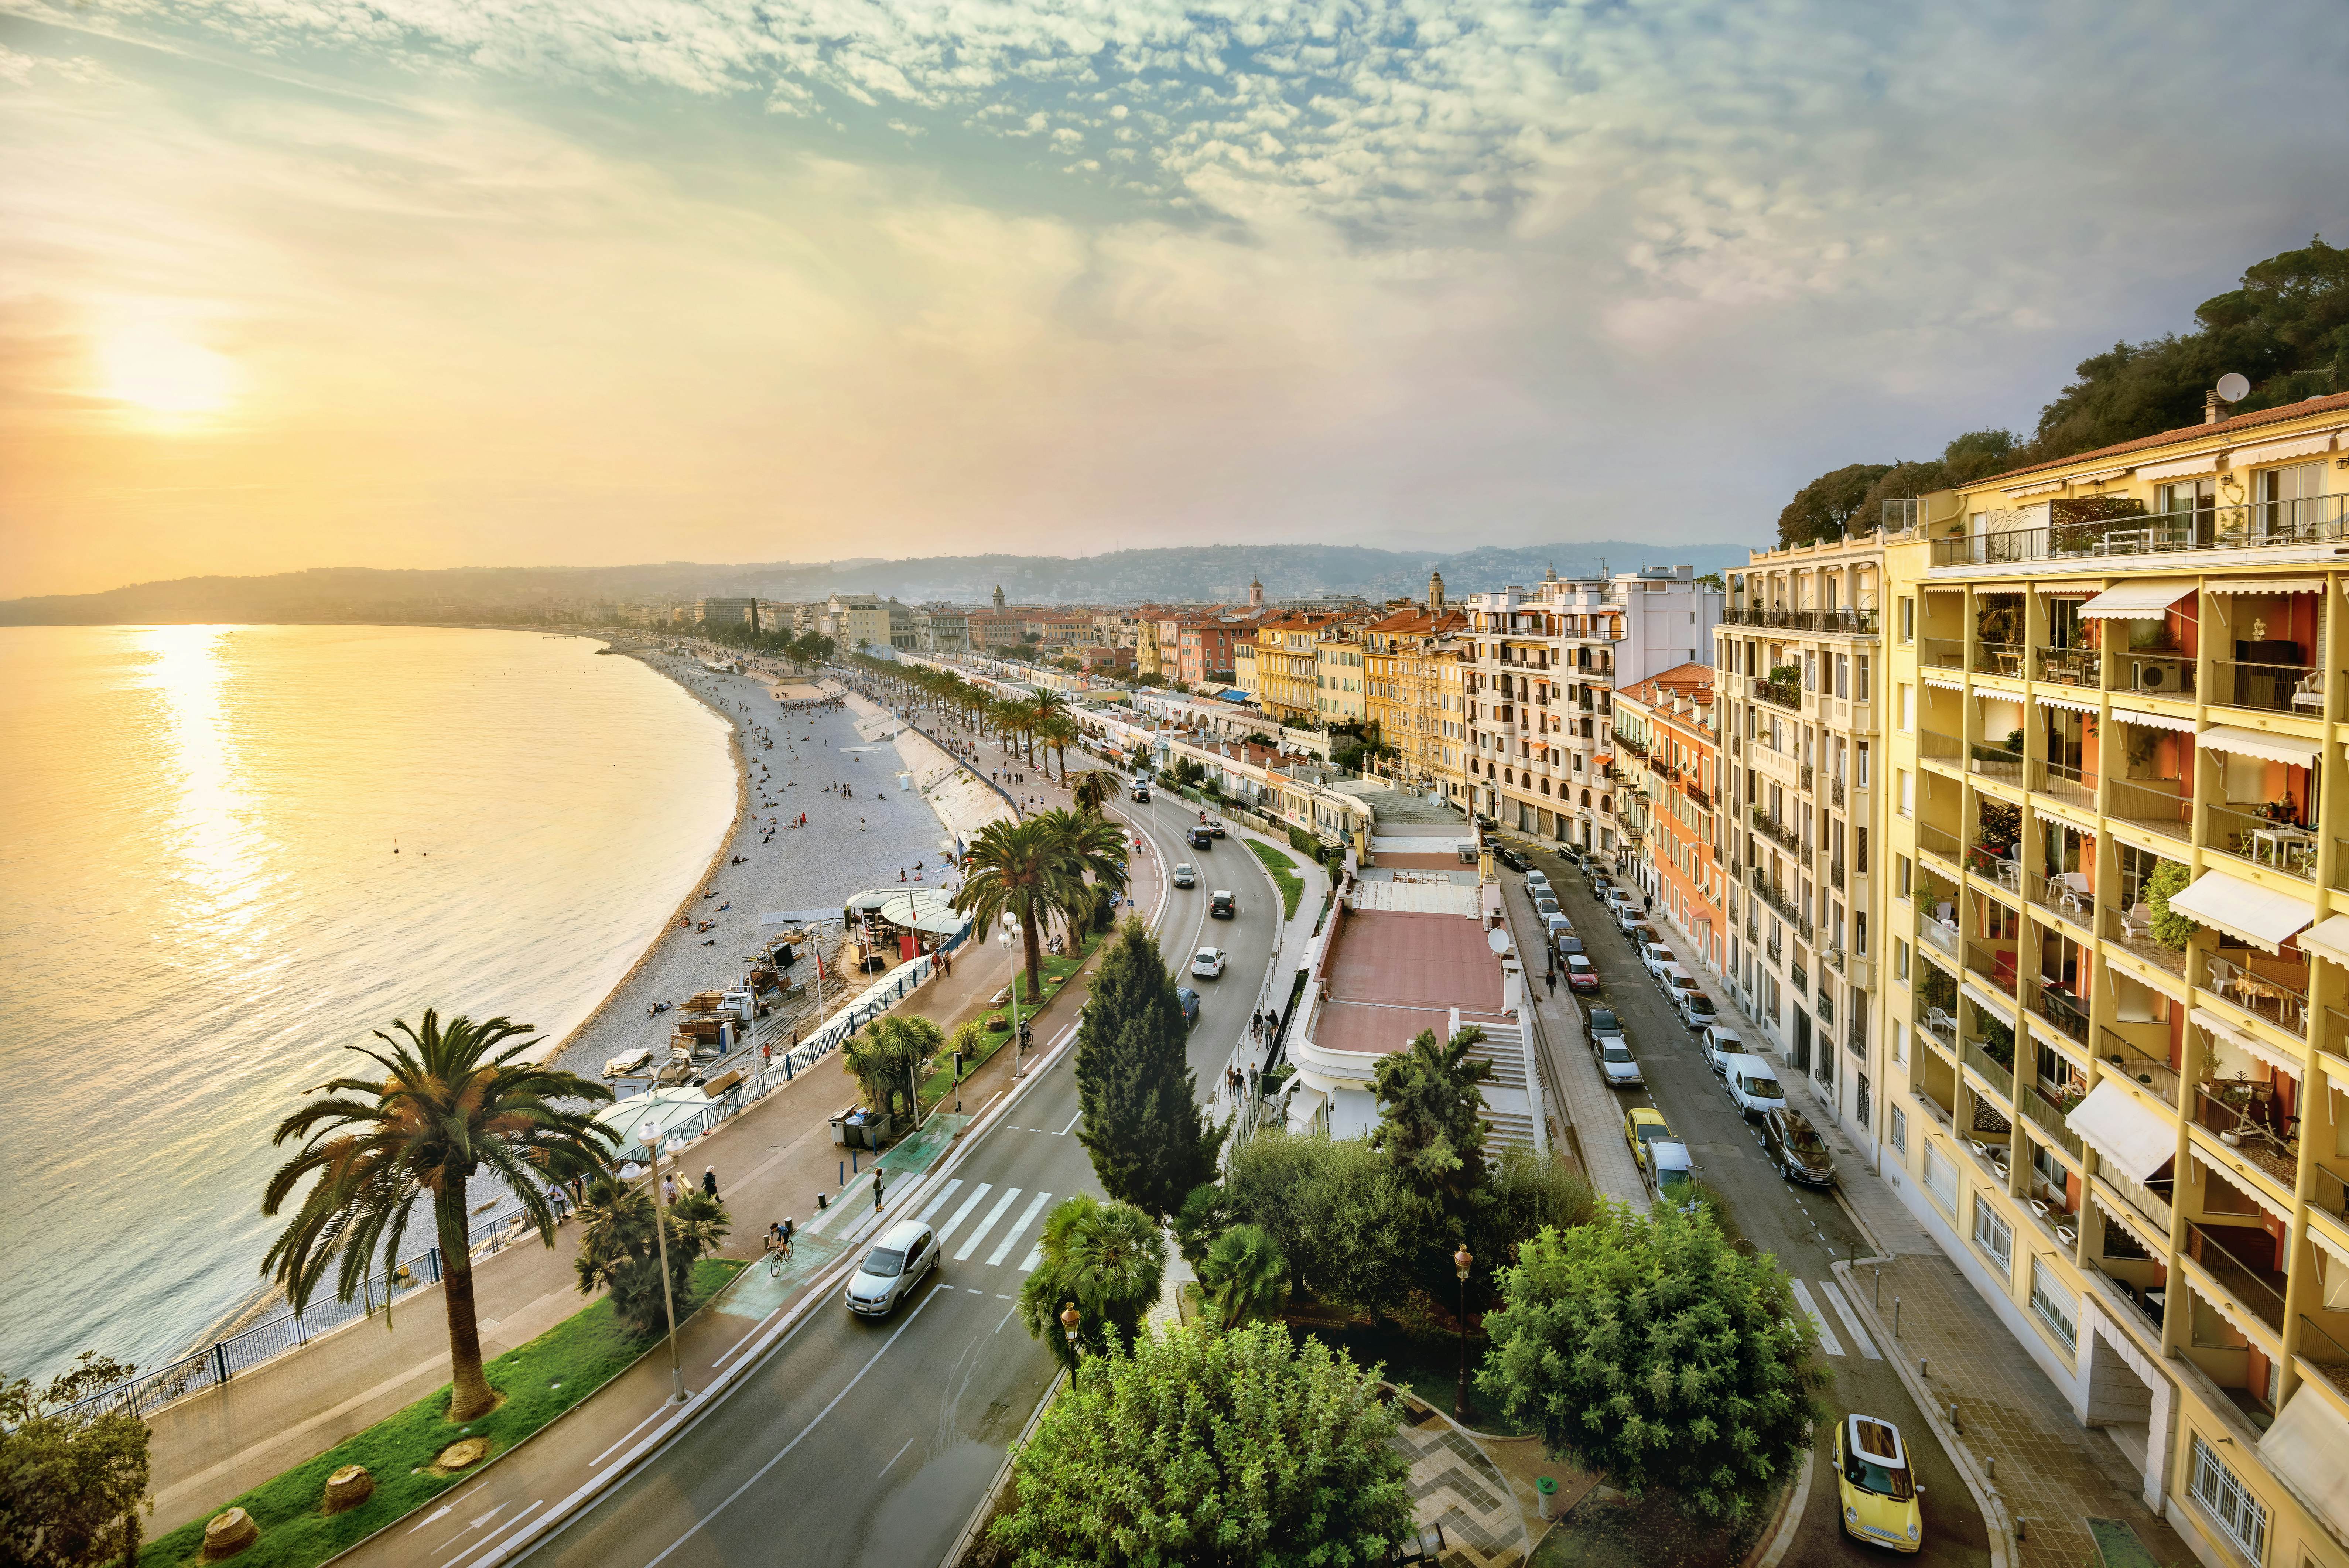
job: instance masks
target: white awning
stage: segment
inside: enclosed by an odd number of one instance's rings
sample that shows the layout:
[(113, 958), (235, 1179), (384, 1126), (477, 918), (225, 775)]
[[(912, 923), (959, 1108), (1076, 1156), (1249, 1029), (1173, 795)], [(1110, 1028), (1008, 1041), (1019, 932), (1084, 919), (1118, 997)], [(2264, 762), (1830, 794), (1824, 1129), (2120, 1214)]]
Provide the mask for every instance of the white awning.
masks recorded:
[(2169, 908), (2175, 912), (2237, 937), (2271, 954), (2280, 953), (2281, 944), (2314, 922), (2315, 909), (2306, 901), (2250, 883), (2221, 871), (2207, 871), (2188, 888), (2168, 898)]
[(2198, 1150), (2203, 1168), (2214, 1177), (2223, 1180), (2280, 1222), (2290, 1223), (2289, 1206), (2281, 1206), (2245, 1177), (2223, 1165), (2211, 1162)]
[(2223, 594), (2271, 594), (2322, 593), (2323, 578), (2309, 576), (2293, 578), (2228, 578), (2209, 579), (2205, 585), (2210, 592)]
[(1964, 673), (1929, 670), (1920, 671), (1920, 680), (1927, 685), (1952, 691), (1963, 691), (1965, 688)]
[(2102, 591), (2097, 586), (2055, 582), (2042, 582), (2034, 586), (2034, 591), (2043, 595), (2061, 597), (2091, 597)]
[(2168, 1118), (2157, 1115), (2117, 1082), (2101, 1080), (2065, 1118), (2066, 1127), (2130, 1180), (2141, 1185), (2176, 1157), (2178, 1131)]
[(2060, 478), (2009, 488), (2006, 493), (2011, 498), (2021, 499), (2049, 493), (2066, 487), (2072, 481)]
[(2303, 951), (2317, 953), (2345, 968), (2349, 968), (2349, 914), (2333, 914), (2300, 937), (2299, 945)]
[(2216, 725), (2199, 733), (2198, 745), (2223, 752), (2299, 766), (2313, 766), (2322, 751), (2321, 742), (2235, 726)]
[(2231, 1021), (2208, 1009), (2197, 1008), (2189, 1015), (2189, 1021), (2234, 1049), (2296, 1079), (2305, 1076), (2306, 1067), (2294, 1054), (2267, 1044), (2250, 1032), (2240, 1029)]
[(2110, 1199), (2092, 1186), (2089, 1194), (2098, 1209), (2157, 1258), (2167, 1253), (2168, 1244), (2167, 1231), (2158, 1231), (2147, 1220), (2134, 1213), (2126, 1202)]
[(2323, 1397), (2300, 1395), (2286, 1400), (2270, 1428), (2257, 1439), (2260, 1455), (2270, 1469), (2294, 1489), (2299, 1498), (2328, 1523), (2336, 1536), (2349, 1534), (2349, 1464), (2343, 1464), (2343, 1456), (2349, 1453), (2349, 1425), (2333, 1403)]
[(2191, 718), (2116, 708), (2112, 711), (2112, 718), (2116, 721), (2191, 734), (2194, 731), (2194, 722)]
[(2123, 583), (2108, 588), (2087, 601), (2081, 608), (2082, 618), (2146, 619), (2162, 618), (2178, 599), (2195, 590), (2192, 581), (2178, 579), (2155, 579)]
[(2255, 446), (2238, 448), (2230, 454), (2230, 468), (2235, 469), (2324, 453), (2332, 449), (2334, 431), (2327, 431), (2312, 435), (2272, 441)]
[(2096, 698), (2065, 695), (2055, 695), (2044, 691), (2034, 691), (2035, 701), (2044, 706), (2075, 711), (2085, 713), (2096, 713), (2100, 705)]
[(1965, 591), (1967, 585), (1961, 582), (1952, 583), (1927, 582), (1923, 590), (1929, 593), (1940, 592), (1948, 592), (1961, 593)]
[(2216, 472), (2219, 455), (2218, 448), (2195, 455), (2161, 463), (2141, 466), (2136, 474), (2140, 481), (2154, 482)]

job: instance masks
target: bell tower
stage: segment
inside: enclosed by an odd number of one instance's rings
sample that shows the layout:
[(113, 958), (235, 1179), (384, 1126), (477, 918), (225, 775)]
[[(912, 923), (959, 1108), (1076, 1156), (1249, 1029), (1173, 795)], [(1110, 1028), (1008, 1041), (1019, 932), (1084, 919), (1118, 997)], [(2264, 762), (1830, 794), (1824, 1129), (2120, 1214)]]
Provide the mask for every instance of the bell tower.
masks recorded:
[(1439, 571), (1432, 570), (1427, 589), (1427, 601), (1430, 613), (1440, 615), (1445, 610), (1445, 596), (1444, 581)]

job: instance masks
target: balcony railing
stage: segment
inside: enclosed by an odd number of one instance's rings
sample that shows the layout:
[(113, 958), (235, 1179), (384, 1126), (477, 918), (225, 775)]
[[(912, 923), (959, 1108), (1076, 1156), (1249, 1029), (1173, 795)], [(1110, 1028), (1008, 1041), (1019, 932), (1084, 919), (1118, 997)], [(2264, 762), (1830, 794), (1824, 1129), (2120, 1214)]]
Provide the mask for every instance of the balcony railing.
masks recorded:
[(2077, 648), (2048, 648), (2038, 650), (2038, 679), (2044, 682), (2071, 685), (2094, 689), (2101, 686), (2100, 657), (2095, 649)]
[(1800, 855), (1801, 851), (1801, 839), (1795, 831), (1767, 814), (1757, 805), (1752, 808), (1751, 816), (1754, 832), (1791, 854)]
[(2189, 1254), (2201, 1268), (2276, 1334), (2281, 1334), (2284, 1320), (2284, 1274), (2259, 1257), (2260, 1243), (2269, 1241), (2266, 1231), (2250, 1227), (2213, 1227), (2189, 1220), (2186, 1221)]
[(1985, 776), (2001, 778), (2020, 777), (2025, 756), (2022, 751), (2006, 746), (1977, 743), (1969, 748), (1969, 771)]
[(2028, 649), (2024, 644), (1979, 640), (1971, 668), (1977, 672), (2020, 680), (2023, 676)]
[(1811, 934), (1810, 921), (1780, 888), (1773, 885), (1766, 880), (1760, 868), (1756, 867), (1752, 875), (1751, 890), (1754, 898), (1775, 912), (1794, 929), (1799, 940), (1809, 941)]
[(2140, 782), (2113, 778), (2108, 780), (2108, 814), (2154, 832), (2183, 841), (2190, 839), (2191, 799), (2178, 793), (2174, 781), (2168, 789)]
[(2089, 1036), (2089, 1014), (2085, 1003), (2061, 985), (2060, 981), (2043, 976), (2037, 981), (2033, 1010), (2040, 1018), (2079, 1044), (2085, 1046)]
[[(2296, 1122), (2286, 1125), (2275, 1101), (2240, 1097), (2255, 1096), (2260, 1085), (2206, 1078), (2196, 1085), (2195, 1120), (2288, 1190), (2296, 1186), (2300, 1141)], [(2271, 1113), (2262, 1117), (2262, 1106)]]
[(2233, 1006), (2278, 1026), (2286, 1033), (2305, 1039), (2307, 1018), (2306, 978), (2259, 971), (2213, 954), (2207, 956), (2202, 988), (2215, 993)]
[(1961, 766), (1965, 750), (1961, 738), (1921, 728), (1917, 736), (1919, 753), (1923, 760), (1943, 762)]
[(2180, 1076), (2166, 1055), (2158, 1055), (2106, 1028), (2099, 1032), (2097, 1054), (2109, 1071), (2122, 1075), (2152, 1092), (2175, 1110), (2178, 1107)]
[(1966, 659), (1963, 639), (1924, 637), (1920, 639), (1920, 663), (1923, 669), (1958, 670), (1965, 669)]
[(1805, 792), (1811, 792), (1814, 788), (1814, 768), (1812, 764), (1806, 763), (1799, 766), (1799, 788)]
[(1801, 610), (1758, 607), (1732, 607), (1722, 612), (1722, 624), (1845, 635), (1874, 636), (1878, 628), (1878, 611), (1871, 609)]
[(2024, 1117), (2044, 1139), (2064, 1149), (2076, 1160), (2085, 1158), (2080, 1137), (2069, 1128), (2064, 1117), (2079, 1102), (2075, 1098), (2051, 1097), (2044, 1089), (2035, 1084), (2016, 1097), (2016, 1104)]
[(2019, 861), (1990, 846), (1977, 844), (1966, 846), (1964, 865), (1971, 874), (2010, 892), (2020, 893), (2023, 876)]
[(2219, 659), (2214, 664), (2214, 689), (2207, 697), (2211, 702), (2270, 711), (2296, 712), (2317, 718), (2323, 717), (2324, 699), (2322, 680), (2315, 667), (2294, 663), (2243, 661)]
[(1845, 781), (1839, 778), (1829, 781), (1829, 796), (1831, 806), (1840, 810), (1846, 806), (1846, 791)]
[(1962, 1061), (1978, 1074), (2003, 1098), (2012, 1103), (2013, 1096), (2013, 1076), (2011, 1060), (2012, 1045), (2007, 1046), (2010, 1061), (2002, 1062), (1984, 1048), (1982, 1042), (1975, 1038), (1967, 1038), (1962, 1044)]
[(1802, 691), (1799, 684), (1792, 682), (1775, 682), (1761, 677), (1749, 678), (1753, 699), (1797, 713), (1803, 711)]
[(2092, 929), (2093, 889), (2087, 886), (2085, 874), (2076, 872), (2026, 878), (2030, 901), (2036, 907), (2068, 923), (2083, 929)]
[(2064, 524), (2046, 528), (1962, 535), (1932, 541), (1932, 566), (1948, 566), (2088, 557), (2108, 557), (2349, 540), (2349, 496), (2330, 495), (2292, 502), (2254, 504), (2136, 515), (2103, 521)]
[(2318, 839), (2308, 827), (2215, 802), (2207, 805), (2207, 843), (2209, 847), (2313, 883), (2314, 879)]
[(2013, 949), (2002, 950), (1970, 941), (1965, 944), (1965, 966), (1969, 972), (1983, 980), (1995, 990), (2012, 997), (2017, 990), (2017, 963)]
[(1711, 812), (1713, 804), (1712, 794), (1693, 783), (1689, 783), (1683, 785), (1683, 794), (1702, 810)]
[(1917, 916), (1917, 932), (1920, 945), (1939, 950), (1955, 963), (1960, 961), (1961, 945), (1959, 933), (1953, 926), (1945, 925), (1923, 909), (1920, 909)]
[(1644, 760), (1649, 757), (1649, 748), (1643, 743), (1619, 732), (1613, 736), (1614, 743), (1619, 750)]
[(1920, 851), (1949, 863), (1953, 868), (1963, 862), (1963, 846), (1956, 836), (1932, 824), (1920, 820), (1917, 825), (1917, 841)]
[(2297, 1354), (2341, 1394), (2349, 1397), (2349, 1348), (2304, 1314), (2300, 1315)]

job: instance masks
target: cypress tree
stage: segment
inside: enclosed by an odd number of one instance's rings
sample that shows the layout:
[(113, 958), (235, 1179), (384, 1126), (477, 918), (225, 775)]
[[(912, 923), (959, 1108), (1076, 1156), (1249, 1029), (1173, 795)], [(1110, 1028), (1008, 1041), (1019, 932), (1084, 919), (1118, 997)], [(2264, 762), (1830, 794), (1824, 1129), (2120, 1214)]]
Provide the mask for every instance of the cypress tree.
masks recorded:
[(1226, 1128), (1207, 1126), (1195, 1102), (1194, 1076), (1187, 1061), (1187, 1031), (1174, 984), (1154, 936), (1138, 918), (1124, 921), (1092, 984), (1079, 1036), (1076, 1072), (1082, 1112), (1081, 1139), (1107, 1194), (1164, 1220), (1195, 1187), (1212, 1179)]

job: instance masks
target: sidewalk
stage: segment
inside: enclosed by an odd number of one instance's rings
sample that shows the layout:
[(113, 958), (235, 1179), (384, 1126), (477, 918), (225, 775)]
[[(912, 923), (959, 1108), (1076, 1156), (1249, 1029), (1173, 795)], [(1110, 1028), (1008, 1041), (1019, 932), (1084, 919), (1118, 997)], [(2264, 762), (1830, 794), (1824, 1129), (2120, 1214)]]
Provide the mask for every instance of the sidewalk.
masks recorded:
[(1547, 960), (1537, 967), (1534, 956), (1544, 952), (1546, 944), (1521, 935), (1542, 929), (1521, 877), (1504, 874), (1505, 912), (1519, 953), (1526, 959), (1526, 995), (1532, 1000), (1542, 1045), (1561, 1105), (1559, 1109), (1588, 1179), (1601, 1196), (1625, 1203), (1643, 1214), (1651, 1202), (1645, 1184), (1621, 1137), (1622, 1110), (1616, 1094), (1606, 1085), (1589, 1052), (1581, 1010), (1569, 989), (1561, 985), (1554, 994), (1542, 981)]

